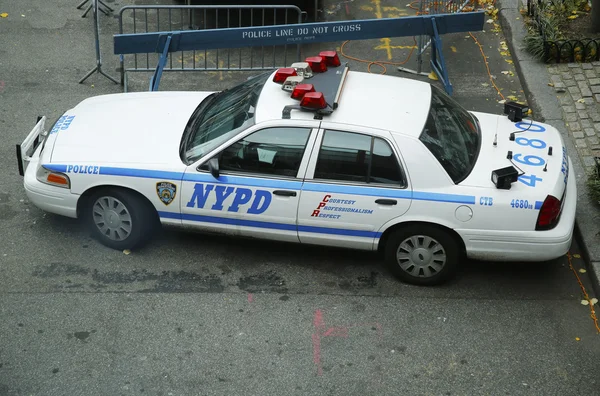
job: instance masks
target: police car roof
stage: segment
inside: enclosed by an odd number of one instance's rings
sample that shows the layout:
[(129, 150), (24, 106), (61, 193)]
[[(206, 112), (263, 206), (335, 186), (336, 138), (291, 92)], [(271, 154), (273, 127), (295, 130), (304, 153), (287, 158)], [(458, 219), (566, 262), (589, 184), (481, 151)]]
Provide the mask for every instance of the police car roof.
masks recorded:
[[(347, 75), (339, 101), (339, 106), (332, 114), (323, 116), (323, 121), (375, 128), (417, 137), (422, 131), (430, 108), (431, 86), (427, 83), (400, 77), (350, 71)], [(257, 123), (282, 119), (282, 111), (285, 105), (299, 104), (297, 100), (291, 99), (291, 92), (282, 90), (282, 85), (272, 81), (274, 72), (265, 85), (258, 100), (255, 116)], [(291, 120), (310, 120), (314, 118), (313, 112), (293, 110), (291, 114)], [(311, 83), (311, 79), (307, 79), (305, 83)], [(315, 90), (320, 91), (317, 83)]]

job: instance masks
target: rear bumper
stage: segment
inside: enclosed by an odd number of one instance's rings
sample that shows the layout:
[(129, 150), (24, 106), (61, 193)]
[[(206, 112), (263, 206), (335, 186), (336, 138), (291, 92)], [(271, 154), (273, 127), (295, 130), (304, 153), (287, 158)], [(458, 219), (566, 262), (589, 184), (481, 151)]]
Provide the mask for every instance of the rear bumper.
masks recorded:
[(77, 218), (77, 203), (80, 196), (72, 193), (67, 189), (51, 186), (40, 182), (36, 179), (35, 172), (38, 165), (36, 160), (32, 160), (25, 172), (24, 182), (24, 186), (28, 199), (37, 207), (47, 212), (53, 213), (73, 218)]
[[(577, 198), (576, 176), (572, 174), (568, 181), (563, 209), (559, 223), (554, 229), (545, 231), (521, 231), (517, 232), (486, 230), (456, 230), (462, 237), (466, 247), (467, 256), (474, 259), (496, 261), (545, 261), (554, 259), (564, 255), (569, 251), (572, 241), (574, 228)], [(574, 168), (569, 158), (569, 170)]]

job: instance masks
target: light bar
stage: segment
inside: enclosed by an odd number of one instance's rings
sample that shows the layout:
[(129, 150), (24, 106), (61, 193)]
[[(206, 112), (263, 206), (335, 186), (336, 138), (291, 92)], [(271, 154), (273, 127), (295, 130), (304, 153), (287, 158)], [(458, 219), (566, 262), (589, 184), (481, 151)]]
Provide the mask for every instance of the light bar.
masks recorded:
[(285, 81), (288, 77), (297, 76), (296, 70), (293, 68), (281, 68), (277, 70), (273, 79), (273, 82), (278, 83), (284, 83)]
[(309, 65), (312, 71), (316, 73), (326, 72), (327, 70), (327, 66), (325, 62), (325, 59), (319, 56), (315, 56), (317, 57), (309, 57), (304, 60), (309, 64)]
[(295, 69), (298, 75), (301, 76), (305, 78), (310, 78), (314, 75), (308, 63), (306, 62), (296, 62), (291, 65), (291, 67)]
[(291, 95), (292, 100), (293, 99), (300, 100), (304, 97), (304, 95), (311, 92), (315, 92), (315, 90), (313, 84), (298, 84), (294, 89)]
[(302, 82), (304, 78), (300, 76), (290, 76), (292, 77), (287, 77), (282, 86), (282, 90), (292, 92), (296, 86)]
[(321, 51), (318, 56), (322, 57), (325, 61), (327, 66), (336, 67), (340, 66), (341, 64), (338, 55), (336, 51)]
[(318, 110), (319, 109), (326, 109), (327, 105), (326, 101), (322, 92), (309, 92), (304, 95), (301, 100), (300, 105), (302, 108)]

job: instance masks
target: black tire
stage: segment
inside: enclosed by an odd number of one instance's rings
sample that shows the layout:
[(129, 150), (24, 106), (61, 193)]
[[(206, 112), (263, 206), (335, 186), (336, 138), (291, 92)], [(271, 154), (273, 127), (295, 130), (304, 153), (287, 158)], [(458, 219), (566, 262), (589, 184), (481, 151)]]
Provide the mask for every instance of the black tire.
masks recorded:
[[(82, 215), (85, 224), (94, 238), (106, 246), (116, 250), (133, 249), (141, 246), (150, 240), (159, 223), (156, 211), (147, 200), (135, 193), (123, 189), (113, 188), (106, 188), (94, 192), (88, 197), (84, 206)], [(106, 214), (109, 218), (100, 214), (104, 207), (108, 208)], [(112, 217), (113, 227), (108, 223)], [(105, 232), (101, 231), (103, 221)], [(119, 215), (120, 219), (115, 219), (115, 215)]]
[[(440, 228), (424, 224), (414, 224), (394, 231), (387, 240), (385, 246), (385, 261), (388, 268), (395, 276), (406, 283), (429, 286), (442, 284), (456, 275), (460, 253), (459, 245), (452, 235)], [(431, 249), (426, 249), (418, 245), (427, 245)], [(442, 256), (446, 258), (440, 266)], [(425, 238), (429, 238), (434, 242), (430, 243)], [(416, 245), (411, 252), (411, 246), (415, 244), (416, 240)], [(400, 253), (403, 257), (399, 258)]]

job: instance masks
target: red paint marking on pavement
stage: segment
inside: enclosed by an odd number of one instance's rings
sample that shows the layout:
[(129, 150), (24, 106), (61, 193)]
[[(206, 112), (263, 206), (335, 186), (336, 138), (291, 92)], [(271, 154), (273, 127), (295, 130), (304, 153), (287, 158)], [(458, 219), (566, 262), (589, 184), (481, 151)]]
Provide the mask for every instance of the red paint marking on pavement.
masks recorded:
[(0, 93), (2, 93), (4, 89), (5, 85), (5, 82), (1, 80), (0, 81)]
[(348, 336), (348, 329), (344, 327), (333, 327), (328, 329), (324, 332), (322, 336), (325, 337), (325, 336), (342, 337), (347, 338)]
[(253, 295), (250, 293), (248, 293), (247, 300), (248, 298), (248, 303), (252, 303), (253, 301)]
[(370, 327), (377, 331), (379, 341), (381, 341), (383, 332), (381, 324), (376, 322), (374, 323), (361, 323), (355, 324), (345, 327), (327, 327), (324, 320), (322, 311), (318, 309), (314, 312), (313, 325), (315, 329), (312, 335), (313, 351), (313, 359), (314, 363), (317, 367), (317, 375), (322, 377), (323, 371), (321, 357), (321, 341), (323, 337), (336, 337), (349, 338), (349, 329), (359, 327)]
[(322, 376), (323, 372), (321, 362), (320, 338), (320, 337), (318, 333), (314, 333), (312, 336), (313, 348), (313, 360), (314, 362), (317, 367), (317, 374), (318, 376)]
[(321, 377), (323, 373), (321, 361), (320, 332), (324, 329), (325, 325), (323, 319), (321, 310), (317, 309), (314, 314), (313, 324), (315, 328), (315, 331), (312, 336), (313, 350), (313, 359), (314, 363), (317, 367), (317, 375)]

